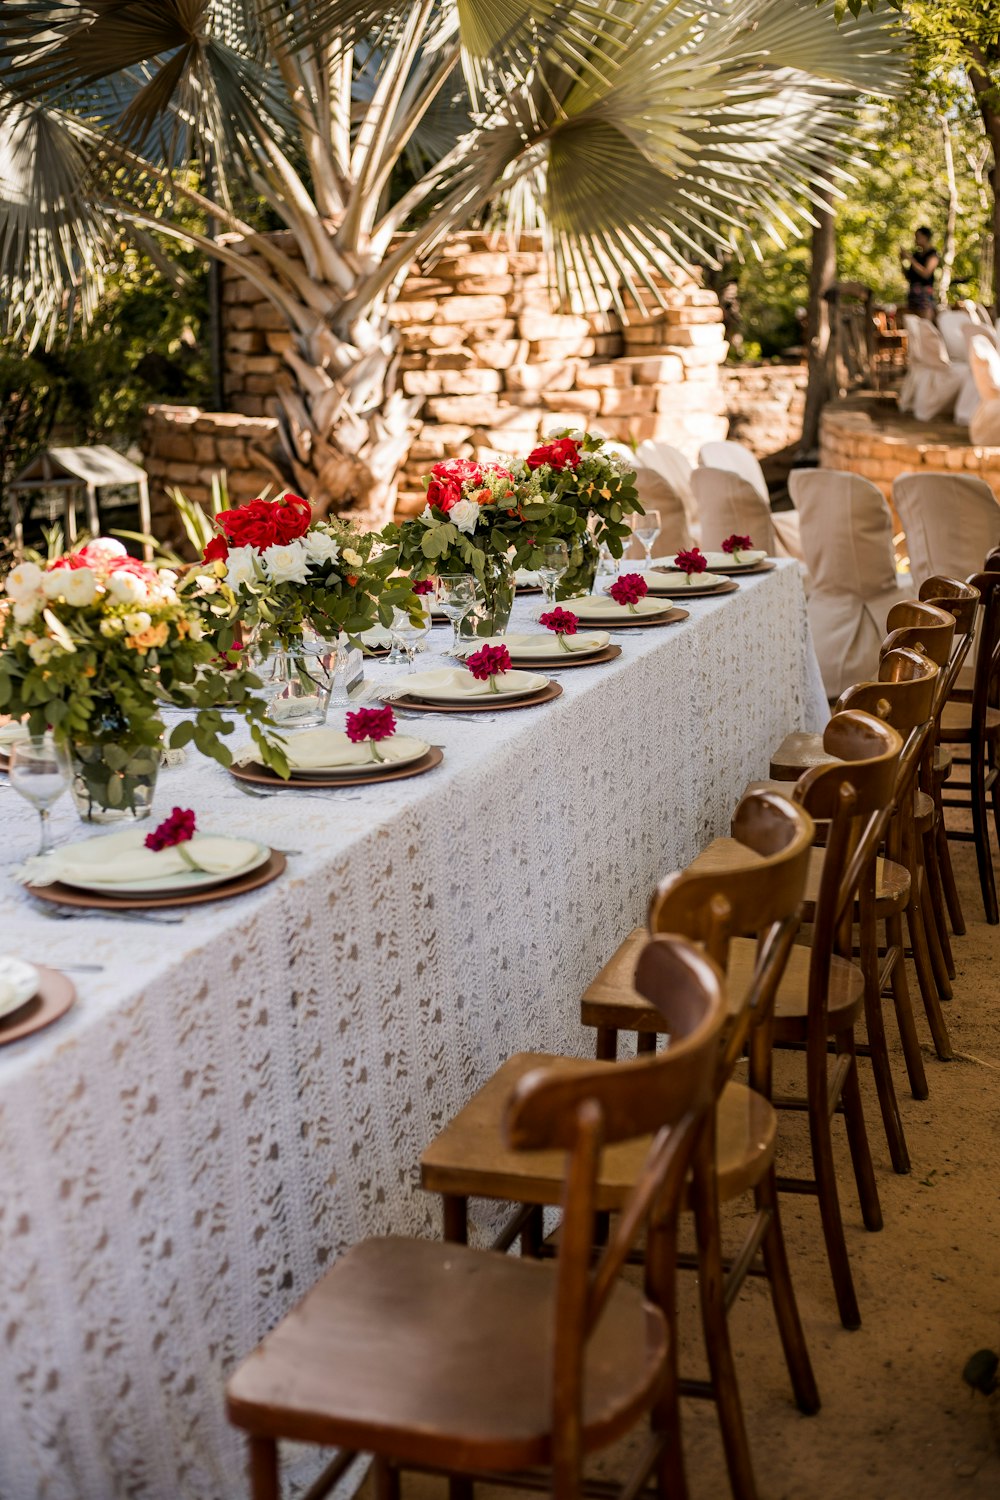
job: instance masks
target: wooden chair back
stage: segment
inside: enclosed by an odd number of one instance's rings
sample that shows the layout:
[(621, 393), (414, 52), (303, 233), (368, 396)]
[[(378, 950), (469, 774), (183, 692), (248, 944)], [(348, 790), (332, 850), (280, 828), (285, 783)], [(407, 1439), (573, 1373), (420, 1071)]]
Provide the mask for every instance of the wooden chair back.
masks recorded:
[[(667, 1024), (671, 1042), (665, 1051), (613, 1066), (582, 1062), (570, 1072), (541, 1067), (523, 1077), (508, 1102), (504, 1124), (508, 1144), (519, 1149), (563, 1148), (569, 1153), (559, 1251), (552, 1385), (553, 1494), (577, 1494), (582, 1454), (583, 1392), (586, 1346), (630, 1253), (644, 1232), (647, 1288), (666, 1286), (674, 1274), (676, 1224), (694, 1151), (701, 1129), (717, 1100), (717, 1060), (726, 1011), (722, 976), (712, 961), (679, 936), (652, 937), (640, 956), (634, 982), (645, 998), (657, 1008)], [(641, 1172), (595, 1269), (590, 1268), (595, 1232), (597, 1174), (603, 1146), (650, 1134), (654, 1137)]]
[(882, 655), (891, 650), (911, 647), (920, 651), (941, 667), (945, 667), (950, 661), (956, 628), (954, 616), (944, 609), (915, 600), (905, 600), (893, 606), (887, 617), (887, 635), (880, 650)]
[(972, 694), (972, 746), (982, 746), (984, 741), (988, 708), (997, 704), (997, 684), (1000, 679), (1000, 553), (997, 553), (997, 570), (992, 569), (971, 576), (968, 583), (979, 590), (983, 609), (983, 623), (976, 662)]
[(941, 669), (922, 653), (908, 649), (890, 651), (879, 663), (879, 681), (858, 684), (843, 695), (837, 706), (836, 712), (852, 709), (861, 710), (891, 725), (905, 741), (915, 728), (933, 718)]
[(971, 638), (974, 634), (980, 595), (978, 590), (964, 581), (935, 574), (924, 581), (919, 590), (919, 600), (952, 614), (956, 623), (956, 638), (967, 637)]

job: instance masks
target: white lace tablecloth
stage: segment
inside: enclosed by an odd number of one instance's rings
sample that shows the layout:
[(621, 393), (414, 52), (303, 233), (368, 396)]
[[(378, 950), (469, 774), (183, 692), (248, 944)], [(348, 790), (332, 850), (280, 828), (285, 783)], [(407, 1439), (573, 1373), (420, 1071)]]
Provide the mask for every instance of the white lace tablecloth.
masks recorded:
[[(478, 723), (435, 717), (406, 728), (446, 747), (444, 763), (430, 775), (331, 799), (247, 798), (221, 768), (197, 756), (161, 774), (156, 807), (193, 806), (201, 827), (247, 834), (296, 851), (282, 880), (240, 899), (186, 910), (182, 926), (45, 918), (0, 869), (0, 950), (49, 964), (100, 963), (102, 972), (77, 975), (78, 1005), (49, 1031), (0, 1050), (0, 1497), (21, 1500), (244, 1500), (243, 1441), (224, 1421), (225, 1376), (349, 1244), (370, 1233), (437, 1234), (440, 1208), (416, 1186), (420, 1149), (512, 1051), (523, 1049), (585, 1051), (593, 1044), (579, 1024), (580, 992), (643, 912), (652, 884), (724, 829), (744, 783), (767, 773), (768, 752), (789, 730), (821, 727), (827, 715), (796, 565), (783, 565), (724, 598), (690, 603), (691, 621), (670, 629), (621, 632), (622, 658), (598, 669), (565, 671), (559, 701)], [(6, 860), (34, 848), (34, 814), (9, 788), (0, 794)], [(54, 816), (59, 838), (81, 834), (67, 799)]]

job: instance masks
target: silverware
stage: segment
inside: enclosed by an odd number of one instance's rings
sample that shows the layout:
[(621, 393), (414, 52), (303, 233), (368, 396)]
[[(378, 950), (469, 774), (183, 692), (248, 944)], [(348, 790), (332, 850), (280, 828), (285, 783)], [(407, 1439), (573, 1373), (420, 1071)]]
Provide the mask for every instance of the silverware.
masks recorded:
[(58, 963), (53, 966), (63, 972), (78, 973), (89, 973), (104, 972), (105, 965), (98, 964), (88, 964), (84, 963), (74, 964)]
[(32, 903), (34, 909), (42, 915), (54, 920), (93, 919), (117, 920), (166, 925), (176, 925), (182, 923), (185, 918), (181, 915), (172, 915), (141, 911), (121, 910), (78, 909), (59, 906), (54, 904)]
[[(279, 796), (294, 796), (316, 800), (345, 801), (360, 799), (360, 793), (349, 793), (345, 795), (335, 791), (300, 789), (296, 787), (278, 787), (272, 788), (250, 787), (245, 783), (236, 780), (235, 785), (245, 795), (258, 799)], [(294, 853), (302, 851), (278, 851), (288, 853)]]

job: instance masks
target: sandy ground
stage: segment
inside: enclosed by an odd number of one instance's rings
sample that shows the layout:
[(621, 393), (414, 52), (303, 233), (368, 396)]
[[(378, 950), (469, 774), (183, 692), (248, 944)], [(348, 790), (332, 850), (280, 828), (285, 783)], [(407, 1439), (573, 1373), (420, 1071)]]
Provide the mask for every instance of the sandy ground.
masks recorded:
[[(1000, 1350), (1000, 929), (985, 926), (971, 845), (952, 845), (969, 933), (956, 942), (955, 998), (945, 1009), (957, 1060), (947, 1064), (937, 1061), (921, 1014), (931, 1098), (921, 1103), (910, 1098), (897, 1045), (895, 1071), (912, 1163), (908, 1177), (892, 1173), (867, 1064), (861, 1063), (868, 1123), (885, 1220), (884, 1231), (870, 1234), (862, 1226), (841, 1122), (836, 1122), (844, 1215), (864, 1327), (846, 1332), (837, 1319), (815, 1199), (784, 1196), (782, 1207), (797, 1294), (823, 1403), (817, 1416), (804, 1417), (794, 1408), (765, 1283), (752, 1279), (745, 1284), (731, 1323), (760, 1500), (1000, 1500), (1000, 1391), (988, 1399), (970, 1390), (960, 1378), (967, 1358), (982, 1346)], [(692, 1500), (718, 1500), (729, 1492), (714, 1404), (684, 1402), (684, 1439)], [(682, 1369), (689, 1375), (704, 1371), (693, 1274), (681, 1277)], [(804, 1164), (805, 1120), (783, 1115), (780, 1156), (791, 1172)], [(444, 1492), (438, 1482), (410, 1475), (404, 1479), (404, 1500), (428, 1500)], [(599, 1460), (602, 1475), (625, 1474), (628, 1443)]]

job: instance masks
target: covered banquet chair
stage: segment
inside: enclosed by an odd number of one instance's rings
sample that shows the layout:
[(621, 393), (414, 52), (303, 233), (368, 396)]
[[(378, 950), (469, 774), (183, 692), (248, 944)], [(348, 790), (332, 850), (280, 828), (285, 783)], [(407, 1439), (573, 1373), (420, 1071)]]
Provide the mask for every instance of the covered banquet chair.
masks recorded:
[(659, 474), (664, 481), (681, 501), (685, 512), (688, 534), (694, 541), (699, 540), (698, 511), (691, 481), (693, 466), (684, 453), (678, 448), (661, 440), (646, 439), (639, 443), (636, 452), (636, 459), (639, 464)]
[[(699, 454), (699, 464), (704, 469), (727, 471), (749, 485), (761, 499), (769, 514), (771, 530), (775, 538), (774, 546), (768, 544), (768, 552), (804, 562), (799, 533), (799, 519), (796, 511), (771, 512), (769, 491), (761, 466), (755, 455), (741, 443), (733, 441), (704, 443)], [(720, 539), (704, 533), (703, 545), (709, 548), (717, 547)], [(750, 532), (756, 546), (765, 546), (764, 541), (758, 541), (756, 533)], [(699, 496), (699, 519), (701, 520), (701, 500)], [(722, 532), (723, 538), (731, 532)]]
[(893, 502), (906, 535), (913, 584), (915, 591), (930, 577), (940, 575), (964, 579), (982, 567), (983, 558), (1000, 543), (1000, 506), (991, 488), (984, 480), (972, 475), (927, 470), (900, 474), (893, 483)]
[(808, 604), (809, 620), (827, 695), (831, 699), (874, 674), (890, 608), (905, 596), (896, 575), (892, 517), (885, 498), (873, 483), (853, 473), (803, 468), (792, 473), (788, 484), (800, 516), (802, 545), (811, 582)]
[(919, 422), (952, 415), (963, 382), (965, 371), (963, 365), (953, 365), (943, 340), (933, 325), (921, 318), (909, 315), (905, 319), (908, 342), (908, 366), (899, 397), (900, 411), (912, 411)]
[(954, 419), (957, 425), (969, 426), (982, 403), (982, 399), (971, 358), (971, 342), (978, 337), (984, 339), (1000, 352), (1000, 336), (990, 327), (984, 327), (979, 323), (970, 319), (961, 327), (965, 349), (965, 372), (961, 389), (955, 407)]
[(970, 339), (969, 346), (970, 370), (978, 391), (979, 403), (969, 423), (970, 440), (977, 446), (1000, 446), (1000, 351), (989, 338), (980, 333)]

